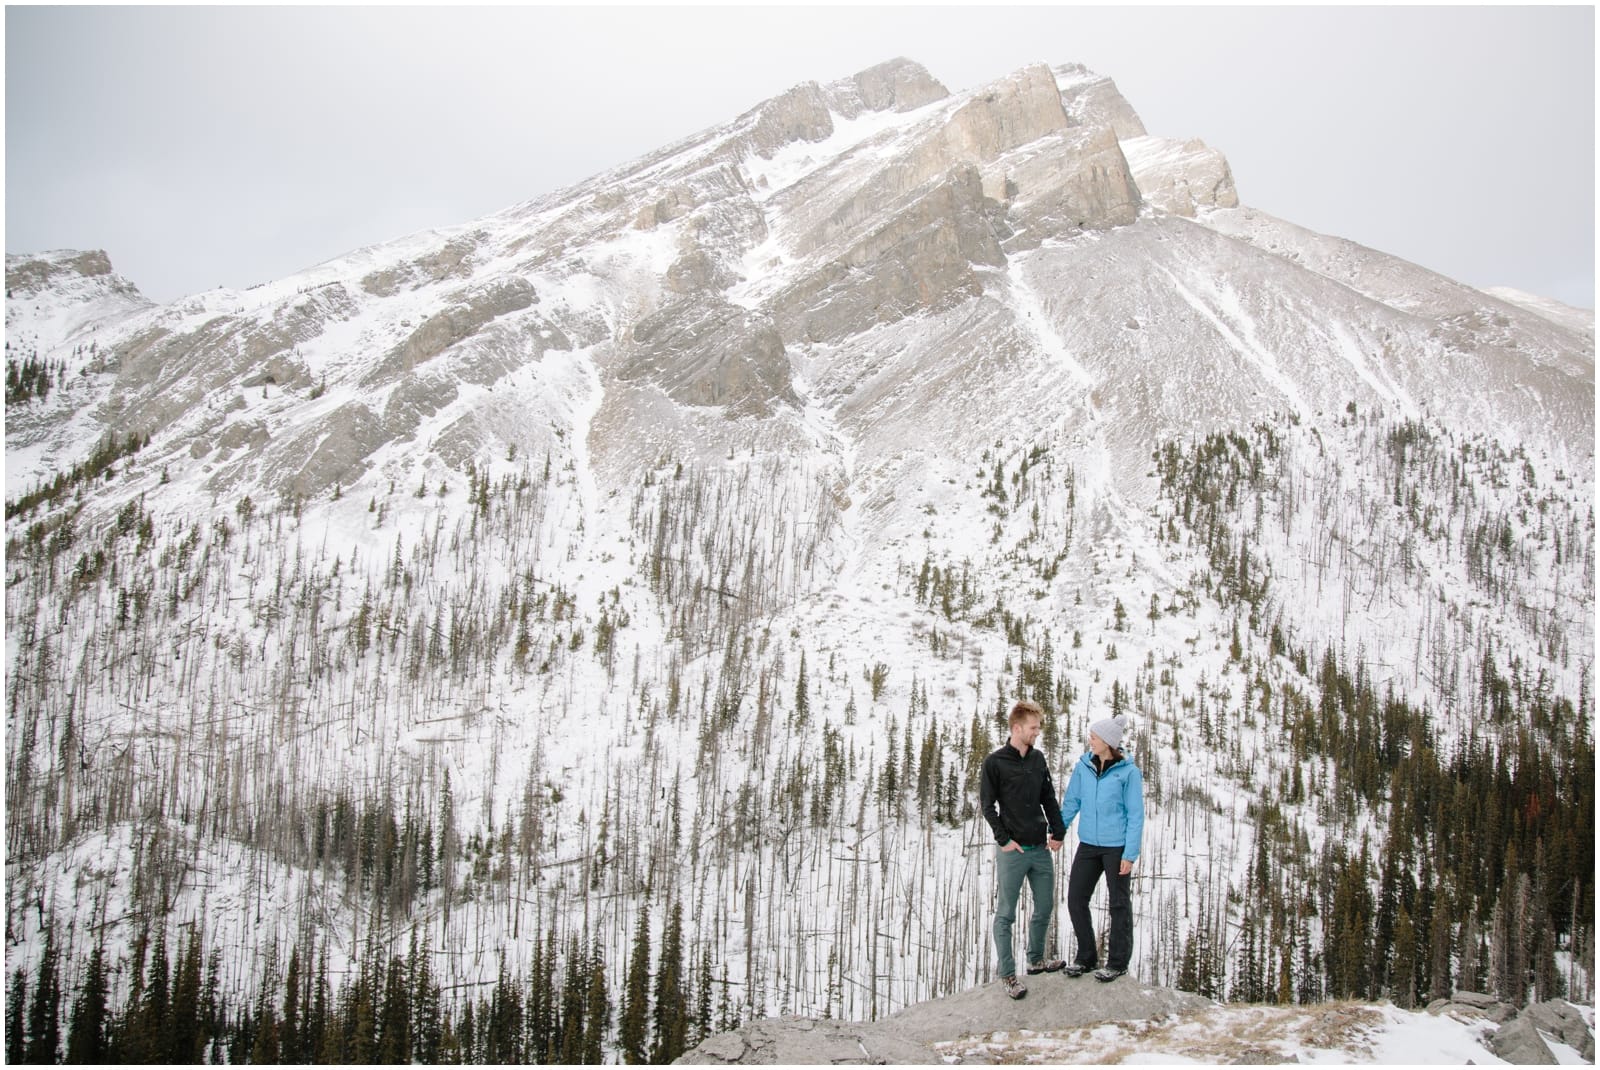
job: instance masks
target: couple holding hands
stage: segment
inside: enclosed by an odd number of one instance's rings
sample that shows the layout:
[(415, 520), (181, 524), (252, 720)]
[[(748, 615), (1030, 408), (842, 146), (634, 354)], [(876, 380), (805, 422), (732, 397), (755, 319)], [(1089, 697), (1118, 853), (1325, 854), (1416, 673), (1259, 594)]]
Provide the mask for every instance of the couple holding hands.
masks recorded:
[[(1014, 704), (1009, 717), (1009, 741), (984, 759), (979, 802), (997, 842), (998, 897), (994, 925), (1000, 980), (1010, 998), (1021, 999), (1027, 991), (1017, 976), (1013, 945), (1013, 922), (1024, 879), (1032, 889), (1033, 913), (1028, 933), (1027, 972), (1033, 974), (1062, 970), (1072, 978), (1093, 970), (1096, 980), (1109, 983), (1128, 971), (1132, 948), (1131, 872), (1139, 855), (1144, 815), (1142, 774), (1122, 751), (1125, 720), (1121, 715), (1091, 723), (1087, 750), (1073, 767), (1066, 790), (1058, 801), (1045, 757), (1036, 747), (1044, 713), (1038, 704), (1025, 699)], [(1067, 910), (1078, 942), (1073, 962), (1045, 958), (1045, 939), (1053, 909), (1055, 875), (1053, 853), (1060, 849), (1073, 819), (1078, 819), (1079, 844), (1068, 874)], [(1110, 929), (1107, 964), (1096, 971), (1098, 951), (1088, 903), (1103, 872), (1109, 892)]]

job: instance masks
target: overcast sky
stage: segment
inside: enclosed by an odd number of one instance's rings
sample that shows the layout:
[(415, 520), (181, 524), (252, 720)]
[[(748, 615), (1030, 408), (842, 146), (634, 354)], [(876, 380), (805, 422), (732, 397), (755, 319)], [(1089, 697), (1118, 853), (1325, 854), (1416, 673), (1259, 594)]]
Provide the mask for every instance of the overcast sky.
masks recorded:
[(470, 220), (576, 182), (736, 115), (804, 80), (830, 81), (898, 55), (919, 61), (953, 92), (978, 86), (1028, 64), (1079, 62), (1113, 78), (1153, 135), (1201, 138), (1228, 156), (1242, 203), (1316, 230), (1356, 240), (1476, 286), (1506, 285), (1593, 309), (1595, 215), (1594, 11), (1593, 7), (891, 8), (7, 8), (5, 16), (5, 249), (105, 248), (117, 270), (159, 302), (220, 285), (242, 287), (286, 275), (367, 244)]

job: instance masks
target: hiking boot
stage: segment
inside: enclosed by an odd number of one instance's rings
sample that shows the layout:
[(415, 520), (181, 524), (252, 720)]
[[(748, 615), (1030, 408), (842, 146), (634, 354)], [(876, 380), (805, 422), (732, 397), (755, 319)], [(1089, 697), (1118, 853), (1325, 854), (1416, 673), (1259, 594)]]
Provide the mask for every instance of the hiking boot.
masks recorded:
[(1028, 993), (1026, 988), (1015, 975), (1007, 975), (999, 978), (1007, 994), (1011, 999), (1017, 1000), (1021, 999)]
[(1091, 968), (1077, 963), (1072, 963), (1064, 965), (1063, 970), (1064, 974), (1069, 977), (1076, 978), (1081, 976)]
[(1107, 967), (1096, 971), (1094, 974), (1096, 980), (1103, 983), (1110, 982), (1127, 973), (1126, 969), (1116, 969)]
[(1065, 964), (1061, 959), (1049, 959), (1040, 962), (1028, 964), (1027, 971), (1028, 975), (1034, 975), (1059, 971), (1064, 968)]

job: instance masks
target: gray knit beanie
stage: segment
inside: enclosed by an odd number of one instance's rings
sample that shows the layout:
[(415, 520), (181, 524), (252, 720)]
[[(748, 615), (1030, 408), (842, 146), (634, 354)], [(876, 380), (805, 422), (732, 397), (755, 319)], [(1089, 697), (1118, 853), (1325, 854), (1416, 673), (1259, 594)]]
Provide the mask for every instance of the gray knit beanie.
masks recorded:
[(1106, 718), (1095, 722), (1090, 725), (1090, 731), (1113, 749), (1120, 750), (1126, 725), (1126, 718), (1123, 714), (1112, 718)]

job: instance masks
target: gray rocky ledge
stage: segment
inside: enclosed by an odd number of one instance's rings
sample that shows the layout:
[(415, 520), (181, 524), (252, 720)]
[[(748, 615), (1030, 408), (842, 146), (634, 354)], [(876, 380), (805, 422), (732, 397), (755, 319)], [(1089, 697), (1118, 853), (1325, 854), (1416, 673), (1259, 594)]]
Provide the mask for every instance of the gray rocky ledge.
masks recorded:
[(1129, 976), (1108, 984), (1054, 974), (1025, 978), (1029, 993), (1023, 1000), (1010, 1000), (998, 984), (989, 984), (910, 1007), (874, 1022), (839, 1022), (790, 1016), (759, 1020), (734, 1031), (710, 1037), (676, 1061), (683, 1063), (797, 1064), (912, 1064), (940, 1062), (932, 1044), (995, 1031), (1059, 1030), (1112, 1021), (1152, 1020), (1213, 1005), (1207, 999), (1166, 988), (1143, 985)]

